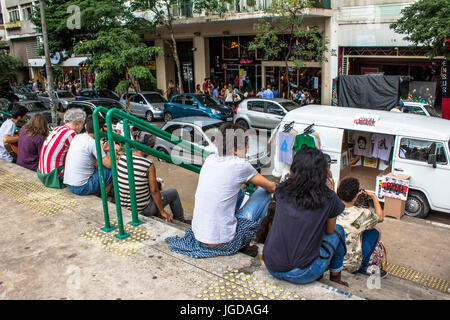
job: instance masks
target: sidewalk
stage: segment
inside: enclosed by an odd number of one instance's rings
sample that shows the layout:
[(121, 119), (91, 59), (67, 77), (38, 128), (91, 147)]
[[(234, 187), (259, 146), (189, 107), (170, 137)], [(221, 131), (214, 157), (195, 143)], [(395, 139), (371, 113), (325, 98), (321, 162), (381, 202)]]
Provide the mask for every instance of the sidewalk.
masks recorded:
[[(367, 276), (343, 274), (343, 278), (350, 283), (350, 288), (341, 287), (325, 279), (308, 285), (299, 286), (275, 279), (266, 270), (260, 259), (240, 254), (230, 257), (195, 259), (171, 252), (164, 239), (169, 236), (184, 234), (183, 227), (154, 218), (139, 217), (146, 222), (136, 228), (126, 224), (126, 230), (132, 236), (122, 241), (114, 237), (118, 230), (107, 234), (99, 229), (104, 226), (102, 206), (99, 198), (93, 196), (81, 197), (73, 195), (66, 189), (62, 190), (48, 189), (42, 186), (35, 173), (1, 161), (0, 166), (0, 200), (2, 204), (0, 234), (0, 299), (161, 299), (176, 300), (205, 299), (300, 300), (331, 299), (335, 300), (384, 299), (449, 299), (450, 295), (392, 276), (381, 280), (381, 289), (367, 289)], [(382, 226), (384, 241), (387, 247), (389, 262), (406, 266), (450, 280), (448, 263), (450, 255), (443, 247), (450, 239), (449, 229), (405, 221), (386, 220)], [(166, 188), (177, 187), (184, 202), (193, 201), (185, 198), (183, 190), (195, 188), (196, 184), (185, 179), (190, 173), (183, 169), (184, 175), (178, 175), (180, 169), (165, 163), (157, 163), (157, 174), (166, 180)], [(111, 221), (116, 221), (114, 204), (109, 203)], [(131, 221), (131, 214), (124, 209), (124, 223)], [(163, 170), (171, 173), (169, 177)]]

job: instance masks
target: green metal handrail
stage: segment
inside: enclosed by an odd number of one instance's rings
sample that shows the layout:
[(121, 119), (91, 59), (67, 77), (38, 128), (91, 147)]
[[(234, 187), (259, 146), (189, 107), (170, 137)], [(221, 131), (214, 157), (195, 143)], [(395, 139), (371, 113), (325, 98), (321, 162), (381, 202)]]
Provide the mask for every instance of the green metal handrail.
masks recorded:
[[(109, 150), (113, 151), (115, 142), (125, 145), (126, 156), (132, 216), (132, 220), (129, 224), (136, 226), (142, 223), (138, 218), (135, 189), (134, 173), (132, 159), (132, 151), (136, 149), (196, 173), (200, 173), (200, 168), (192, 164), (186, 163), (181, 160), (156, 150), (136, 141), (131, 139), (129, 127), (132, 126), (144, 131), (148, 132), (164, 140), (177, 145), (186, 150), (204, 157), (209, 156), (209, 152), (189, 142), (168, 133), (155, 126), (148, 123), (121, 110), (116, 108), (108, 109), (100, 106), (95, 109), (93, 113), (93, 119), (96, 148), (97, 155), (101, 155), (100, 138), (107, 138), (109, 146)], [(115, 236), (120, 239), (126, 238), (130, 235), (124, 232), (119, 190), (116, 158), (114, 152), (110, 152), (111, 167), (118, 225), (119, 231)], [(110, 225), (103, 170), (103, 165), (101, 157), (97, 157), (100, 184), (105, 222), (105, 226), (101, 229), (108, 233), (116, 228)], [(125, 137), (114, 132), (112, 126), (112, 118), (119, 120), (123, 120)], [(99, 111), (106, 115), (107, 132), (100, 131), (98, 120), (98, 115)]]

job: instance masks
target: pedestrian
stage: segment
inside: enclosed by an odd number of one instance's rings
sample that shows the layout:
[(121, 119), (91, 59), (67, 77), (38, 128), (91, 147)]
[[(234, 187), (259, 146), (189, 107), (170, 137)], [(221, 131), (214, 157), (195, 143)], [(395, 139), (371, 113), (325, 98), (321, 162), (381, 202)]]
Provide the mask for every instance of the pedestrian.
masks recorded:
[(196, 87), (195, 93), (198, 94), (202, 93), (200, 85), (201, 84), (197, 84)]
[[(384, 214), (377, 196), (372, 192), (367, 192), (361, 188), (358, 179), (354, 178), (347, 178), (341, 181), (337, 190), (338, 195), (345, 205), (345, 210), (337, 218), (337, 223), (344, 228), (347, 247), (347, 253), (344, 258), (344, 269), (351, 273), (357, 273), (366, 274), (368, 269), (371, 257), (378, 245), (380, 236), (380, 232), (375, 226), (384, 220)], [(374, 204), (375, 210), (354, 205), (361, 196), (372, 200)], [(388, 273), (384, 270), (380, 269), (380, 274), (383, 279)]]
[[(246, 154), (248, 147), (248, 138), (244, 129), (231, 123), (224, 123), (219, 128), (216, 143), (220, 153), (209, 155), (201, 169), (195, 199), (192, 227), (187, 230), (183, 238), (173, 237), (166, 239), (172, 251), (196, 258), (203, 258), (223, 255), (227, 256), (236, 254), (239, 250), (243, 250), (253, 256), (257, 255), (257, 247), (247, 247), (259, 228), (271, 200), (271, 193), (275, 192), (276, 185), (260, 175), (246, 159)], [(241, 188), (244, 183), (251, 183), (259, 187), (250, 197), (241, 209), (244, 193)]]
[(168, 86), (168, 90), (167, 88), (166, 94), (168, 98), (169, 99), (170, 99), (172, 95), (177, 94), (178, 92), (177, 88), (174, 83), (173, 80), (170, 80)]
[(405, 103), (401, 100), (399, 100), (398, 104), (396, 105), (398, 106), (396, 106), (389, 111), (393, 112), (403, 112), (404, 104)]
[(327, 186), (328, 168), (327, 158), (319, 149), (304, 147), (295, 154), (288, 178), (278, 186), (274, 196), (276, 206), (273, 223), (265, 241), (263, 255), (264, 263), (270, 274), (279, 279), (300, 284), (310, 283), (320, 278), (326, 270), (330, 268), (330, 280), (346, 286), (349, 284), (341, 280), (341, 272), (346, 249), (344, 228), (336, 224), (336, 217), (344, 211), (345, 206), (335, 193)]
[(267, 99), (273, 99), (274, 97), (274, 95), (272, 91), (271, 92), (271, 87), (272, 86), (268, 85), (266, 90), (262, 93), (262, 98)]
[[(138, 213), (147, 216), (154, 216), (159, 213), (160, 216), (170, 222), (174, 219), (185, 223), (190, 222), (184, 219), (184, 212), (177, 189), (160, 190), (157, 180), (156, 169), (152, 161), (147, 158), (148, 154), (139, 150), (134, 150), (132, 156), (135, 184), (136, 200)], [(118, 184), (119, 188), (121, 205), (131, 210), (130, 191), (128, 177), (128, 165), (126, 155), (122, 155), (119, 160), (117, 168), (118, 172)], [(138, 137), (137, 141), (151, 148), (154, 148), (155, 140), (155, 136), (148, 134), (142, 134)], [(172, 215), (163, 209), (168, 205), (170, 206)]]
[(4, 122), (3, 123), (0, 128), (0, 159), (4, 160), (8, 162), (13, 162), (14, 158), (11, 154), (11, 152), (14, 156), (18, 156), (12, 152), (11, 147), (12, 144), (17, 144), (19, 139), (19, 135), (15, 135), (17, 126), (19, 123), (24, 122), (27, 118), (28, 109), (23, 106), (15, 103), (11, 111), (12, 117)]
[(22, 127), (19, 134), (17, 164), (23, 167), (36, 172), (39, 164), (39, 156), (44, 142), (49, 134), (48, 123), (45, 117), (42, 114), (38, 113), (33, 115), (29, 121)]

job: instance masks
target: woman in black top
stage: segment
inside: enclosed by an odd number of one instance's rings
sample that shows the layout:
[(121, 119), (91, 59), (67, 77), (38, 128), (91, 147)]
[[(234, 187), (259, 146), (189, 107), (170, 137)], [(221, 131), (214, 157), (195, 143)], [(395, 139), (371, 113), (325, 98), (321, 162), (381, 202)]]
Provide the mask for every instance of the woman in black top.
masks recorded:
[(341, 272), (346, 249), (345, 244), (345, 234), (343, 228), (336, 224), (336, 217), (343, 212), (345, 206), (335, 193), (327, 187), (328, 167), (327, 159), (321, 151), (308, 147), (304, 147), (294, 156), (289, 179), (280, 184), (275, 193), (276, 204), (275, 215), (272, 226), (265, 242), (263, 254), (263, 259), (268, 270), (275, 277), (292, 282), (302, 284), (311, 282), (320, 278), (326, 270), (330, 268), (330, 280), (346, 285), (341, 279)]

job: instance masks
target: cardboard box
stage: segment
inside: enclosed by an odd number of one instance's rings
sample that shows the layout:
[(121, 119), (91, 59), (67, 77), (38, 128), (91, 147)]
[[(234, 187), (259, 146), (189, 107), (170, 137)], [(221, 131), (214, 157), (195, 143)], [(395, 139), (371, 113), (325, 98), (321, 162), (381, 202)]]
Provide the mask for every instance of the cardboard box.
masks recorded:
[[(392, 198), (385, 196), (384, 201), (384, 215), (386, 216), (393, 217), (397, 219), (402, 219), (400, 218), (404, 215), (405, 209), (406, 201)], [(403, 180), (409, 180), (410, 176), (398, 174), (390, 173), (386, 175), (388, 176), (392, 176)]]

